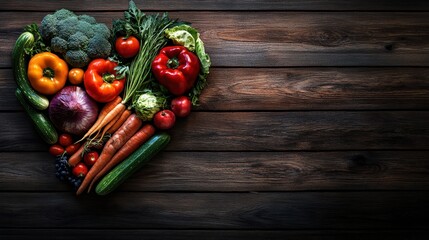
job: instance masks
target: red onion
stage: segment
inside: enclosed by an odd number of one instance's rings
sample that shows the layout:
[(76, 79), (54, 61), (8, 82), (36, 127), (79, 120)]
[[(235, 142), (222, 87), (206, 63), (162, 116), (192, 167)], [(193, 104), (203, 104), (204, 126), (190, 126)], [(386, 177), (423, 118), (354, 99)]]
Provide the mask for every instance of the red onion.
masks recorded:
[(98, 105), (83, 89), (77, 86), (67, 86), (58, 92), (52, 99), (49, 106), (49, 117), (57, 129), (64, 132), (80, 136), (86, 133), (96, 121), (98, 114)]

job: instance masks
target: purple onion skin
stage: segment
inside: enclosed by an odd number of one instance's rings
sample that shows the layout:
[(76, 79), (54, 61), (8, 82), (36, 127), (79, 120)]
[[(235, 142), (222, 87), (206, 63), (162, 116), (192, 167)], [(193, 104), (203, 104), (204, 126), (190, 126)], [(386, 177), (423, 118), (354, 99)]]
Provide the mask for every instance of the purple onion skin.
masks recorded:
[(60, 131), (78, 136), (83, 136), (92, 126), (95, 122), (98, 116), (98, 105), (81, 87), (75, 86), (66, 86), (55, 95), (50, 102), (49, 108), (48, 110), (50, 118), (56, 128)]

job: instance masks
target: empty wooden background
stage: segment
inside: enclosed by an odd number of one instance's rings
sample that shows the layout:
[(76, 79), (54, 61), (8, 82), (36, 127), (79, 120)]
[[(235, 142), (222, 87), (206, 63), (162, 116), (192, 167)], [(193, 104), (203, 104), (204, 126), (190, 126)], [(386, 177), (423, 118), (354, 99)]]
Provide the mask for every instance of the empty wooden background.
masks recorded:
[(42, 143), (14, 97), (15, 84), (11, 69), (11, 48), (25, 25), (42, 20), (43, 16), (59, 8), (66, 8), (81, 13), (88, 13), (110, 26), (113, 19), (121, 17), (128, 5), (128, 1), (60, 1), (34, 0), (30, 1), (0, 1), (0, 177), (0, 239), (122, 239), (423, 239), (429, 228), (429, 2), (422, 0), (399, 1), (339, 0), (288, 1), (272, 0), (136, 1), (137, 5), (148, 13), (168, 11), (172, 17), (192, 22), (200, 31), (213, 64), (208, 85), (201, 98), (202, 104), (186, 120), (181, 120), (171, 132), (172, 140), (168, 148), (114, 193), (106, 197), (98, 197), (92, 194), (76, 198), (69, 187), (57, 181), (54, 175), (53, 159), (47, 152), (48, 146)]

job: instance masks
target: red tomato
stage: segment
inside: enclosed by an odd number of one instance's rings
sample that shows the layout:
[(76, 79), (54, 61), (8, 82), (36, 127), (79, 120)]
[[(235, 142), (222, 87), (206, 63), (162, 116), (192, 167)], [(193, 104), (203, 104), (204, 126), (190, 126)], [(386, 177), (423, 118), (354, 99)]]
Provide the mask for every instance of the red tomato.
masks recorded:
[(179, 96), (181, 97), (174, 98), (171, 102), (171, 109), (177, 117), (185, 117), (189, 115), (191, 111), (191, 106), (192, 104), (189, 98), (185, 96)]
[(82, 163), (78, 163), (74, 168), (73, 166), (72, 172), (74, 176), (78, 177), (82, 177), (86, 176), (87, 172), (88, 174), (88, 169), (86, 165)]
[(68, 154), (71, 155), (75, 153), (80, 147), (80, 143), (74, 143), (76, 144), (72, 144), (66, 147), (66, 149), (65, 149)]
[(58, 140), (61, 146), (66, 147), (72, 144), (73, 144), (73, 140), (71, 136), (72, 135), (66, 134), (62, 134), (59, 136), (59, 140)]
[(124, 58), (129, 58), (133, 57), (139, 52), (140, 44), (138, 39), (133, 36), (129, 36), (128, 38), (122, 37), (118, 37), (115, 42), (115, 48), (119, 55)]
[(65, 151), (63, 147), (57, 144), (53, 144), (55, 145), (50, 146), (49, 151), (50, 154), (54, 156), (62, 155), (64, 152)]
[(87, 153), (84, 156), (84, 163), (88, 166), (93, 166), (98, 159), (99, 155), (98, 152), (94, 151), (91, 151)]
[(173, 112), (169, 110), (162, 110), (155, 114), (154, 119), (154, 123), (157, 128), (165, 130), (173, 127), (175, 123), (175, 116)]

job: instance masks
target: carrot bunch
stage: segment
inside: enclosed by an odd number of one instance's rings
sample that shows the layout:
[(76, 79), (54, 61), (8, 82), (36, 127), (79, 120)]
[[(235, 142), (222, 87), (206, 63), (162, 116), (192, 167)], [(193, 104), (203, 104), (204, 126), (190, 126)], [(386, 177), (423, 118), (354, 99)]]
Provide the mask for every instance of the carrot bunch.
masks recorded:
[(105, 105), (100, 112), (98, 117), (96, 121), (93, 125), (83, 137), (78, 141), (81, 141), (88, 137), (99, 138), (103, 138), (106, 133), (114, 133), (125, 121), (131, 114), (131, 110), (127, 109), (120, 96), (117, 96), (115, 99)]
[(143, 143), (153, 135), (156, 129), (152, 125), (148, 124), (141, 128), (143, 122), (136, 114), (130, 114), (125, 121), (106, 143), (97, 161), (91, 168), (77, 191), (77, 195), (81, 194), (89, 185), (88, 192), (89, 192), (93, 184), (110, 169), (122, 161), (134, 151)]
[[(91, 137), (94, 139), (102, 139), (106, 133), (113, 134), (105, 144), (99, 157), (95, 164), (91, 168), (77, 191), (77, 196), (87, 189), (89, 193), (94, 183), (111, 169), (122, 161), (137, 149), (142, 144), (155, 133), (155, 129), (150, 123), (142, 127), (143, 121), (136, 115), (126, 108), (119, 96), (112, 101), (106, 104), (102, 109), (97, 120), (94, 124), (81, 140)], [(73, 166), (80, 162), (85, 149), (84, 144), (69, 160), (69, 165)]]

